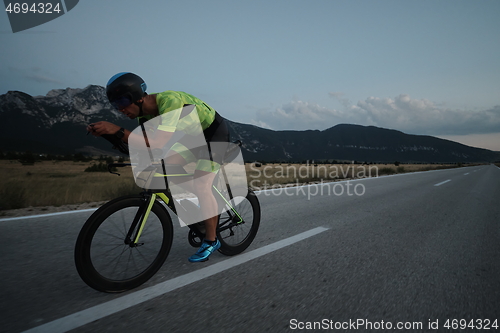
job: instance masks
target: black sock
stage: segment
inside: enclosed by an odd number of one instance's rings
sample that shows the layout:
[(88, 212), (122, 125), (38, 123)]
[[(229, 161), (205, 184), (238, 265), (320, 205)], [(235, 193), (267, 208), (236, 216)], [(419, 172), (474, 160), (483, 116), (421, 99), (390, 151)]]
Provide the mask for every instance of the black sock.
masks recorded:
[(212, 246), (216, 244), (217, 239), (213, 241), (212, 241), (205, 239), (204, 238), (204, 242)]

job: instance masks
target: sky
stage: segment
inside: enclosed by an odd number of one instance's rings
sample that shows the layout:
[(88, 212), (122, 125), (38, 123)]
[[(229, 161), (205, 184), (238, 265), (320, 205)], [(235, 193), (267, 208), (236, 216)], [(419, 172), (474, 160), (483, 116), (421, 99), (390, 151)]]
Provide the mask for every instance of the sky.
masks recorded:
[(51, 89), (83, 88), (90, 84), (105, 86), (109, 78), (119, 72), (135, 72), (146, 81), (149, 93), (171, 90), (185, 91), (200, 98), (230, 120), (277, 130), (326, 129), (341, 123), (368, 125), (399, 130), (406, 133), (437, 136), (477, 147), (500, 151), (500, 0), (347, 0), (343, 1), (329, 0), (241, 0), (237, 1), (199, 0), (170, 1), (166, 0), (82, 0), (70, 11), (55, 20), (22, 32), (12, 33), (6, 11), (0, 15), (0, 95), (14, 89), (33, 95), (46, 95)]

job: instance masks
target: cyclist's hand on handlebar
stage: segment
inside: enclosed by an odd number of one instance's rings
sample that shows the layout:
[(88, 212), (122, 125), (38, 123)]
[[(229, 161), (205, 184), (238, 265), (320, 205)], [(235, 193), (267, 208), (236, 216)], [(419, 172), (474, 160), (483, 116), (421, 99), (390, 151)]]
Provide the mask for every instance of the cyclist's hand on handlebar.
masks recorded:
[(100, 136), (104, 134), (114, 134), (118, 131), (120, 130), (120, 126), (105, 121), (102, 121), (91, 124), (90, 123), (87, 127), (87, 131), (91, 133), (92, 135), (96, 136)]

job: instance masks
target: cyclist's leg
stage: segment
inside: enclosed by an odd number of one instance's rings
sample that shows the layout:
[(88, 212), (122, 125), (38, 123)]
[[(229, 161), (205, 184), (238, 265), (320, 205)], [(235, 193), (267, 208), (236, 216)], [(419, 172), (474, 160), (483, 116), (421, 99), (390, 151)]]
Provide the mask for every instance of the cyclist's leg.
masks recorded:
[[(202, 219), (205, 221), (206, 231), (205, 239), (209, 241), (215, 241), (216, 237), (216, 230), (218, 219), (218, 207), (217, 202), (213, 194), (212, 187), (215, 177), (220, 167), (218, 163), (212, 161), (200, 160), (197, 164), (197, 168), (195, 172), (193, 185), (195, 193), (199, 200)], [(210, 167), (212, 171), (208, 171)]]
[(229, 132), (226, 124), (223, 118), (216, 114), (216, 120), (204, 133), (207, 144), (205, 148), (197, 151), (198, 159), (193, 181), (193, 185), (196, 195), (198, 196), (202, 218), (205, 222), (206, 232), (205, 238), (200, 248), (197, 253), (189, 258), (189, 261), (194, 262), (207, 260), (210, 254), (221, 247), (220, 243), (216, 237), (216, 232), (218, 221), (218, 205), (212, 191), (212, 187), (215, 177), (219, 170), (223, 161), (224, 154), (216, 149), (212, 149), (211, 142), (229, 142)]
[(218, 214), (219, 214), (217, 202), (212, 191), (212, 186), (216, 175), (219, 171), (223, 163), (224, 155), (226, 151), (229, 140), (229, 132), (226, 124), (223, 118), (217, 115), (218, 122), (215, 129), (209, 127), (205, 133), (207, 142), (206, 149), (199, 151), (198, 154), (199, 159), (197, 162), (194, 178), (194, 184), (195, 190), (200, 201), (200, 207), (205, 221), (206, 229), (206, 239), (210, 241), (216, 240), (216, 231), (218, 220)]
[[(187, 148), (183, 145), (177, 141), (172, 147), (169, 151), (163, 161), (167, 164), (175, 164), (185, 166), (190, 163), (197, 161), (197, 157)], [(187, 180), (183, 177), (169, 177), (168, 181), (180, 186), (187, 191), (191, 193), (195, 193), (194, 192), (192, 181)]]
[[(216, 237), (216, 232), (218, 221), (218, 209), (217, 202), (212, 191), (212, 185), (218, 169), (213, 167), (219, 164), (213, 161), (199, 160), (197, 166), (194, 177), (194, 189), (199, 200), (201, 216), (205, 224), (205, 237), (199, 249), (194, 255), (189, 258), (189, 261), (194, 262), (206, 261), (213, 252), (219, 249), (221, 245), (219, 240)], [(214, 169), (213, 171), (201, 170), (199, 169), (204, 165), (212, 165), (209, 169)]]

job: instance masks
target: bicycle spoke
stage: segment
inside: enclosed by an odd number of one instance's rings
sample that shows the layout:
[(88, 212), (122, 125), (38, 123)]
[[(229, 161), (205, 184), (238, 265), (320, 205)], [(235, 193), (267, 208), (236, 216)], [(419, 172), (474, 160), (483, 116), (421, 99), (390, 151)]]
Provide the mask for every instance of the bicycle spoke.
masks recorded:
[(130, 233), (130, 229), (138, 210), (144, 203), (143, 196), (128, 196), (113, 201), (103, 206), (91, 216), (80, 232), (75, 249), (75, 259), (78, 272), (84, 281), (90, 286), (101, 291), (116, 292), (131, 289), (147, 281), (161, 266), (165, 260), (171, 247), (172, 237), (172, 223), (169, 215), (159, 204), (152, 204), (150, 213), (137, 244), (133, 243), (126, 244), (126, 235)]
[[(103, 261), (98, 264), (106, 276), (113, 279), (128, 279), (138, 274), (149, 265), (154, 258), (157, 252), (150, 248), (138, 247), (131, 247), (123, 243), (124, 239), (121, 239), (110, 231), (118, 225), (123, 225), (120, 229), (120, 234), (126, 234), (130, 220), (121, 210), (118, 215), (122, 218), (122, 222), (115, 219), (110, 219), (111, 230), (99, 230), (99, 242), (94, 243), (104, 250), (95, 258)], [(146, 223), (141, 238), (141, 242), (147, 242), (150, 236), (154, 236), (155, 228), (159, 226), (159, 223), (154, 221), (154, 217), (150, 217)], [(122, 243), (112, 245), (103, 238), (119, 239)]]
[(122, 242), (124, 242), (125, 234), (122, 235), (122, 237), (117, 236), (110, 232), (103, 230), (98, 231), (101, 233), (106, 234), (106, 235), (119, 240)]
[[(120, 263), (120, 259), (118, 259), (115, 264), (112, 270), (111, 269), (111, 273), (115, 272), (116, 268), (117, 268), (119, 263)], [(116, 256), (115, 255), (115, 259), (117, 258), (121, 258), (121, 257), (126, 250), (126, 248), (124, 248), (121, 253)], [(111, 267), (107, 265), (106, 265), (105, 267)], [(108, 262), (111, 263), (111, 262), (112, 261)]]

